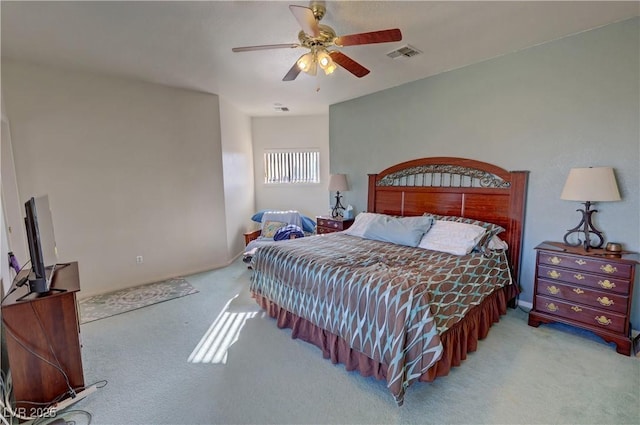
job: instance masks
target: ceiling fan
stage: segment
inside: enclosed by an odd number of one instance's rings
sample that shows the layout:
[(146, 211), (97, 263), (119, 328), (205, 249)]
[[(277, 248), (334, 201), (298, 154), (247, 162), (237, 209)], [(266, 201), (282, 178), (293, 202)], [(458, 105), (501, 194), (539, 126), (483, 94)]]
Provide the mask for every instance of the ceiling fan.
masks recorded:
[(231, 48), (233, 52), (243, 52), (261, 50), (305, 47), (310, 50), (298, 59), (284, 77), (282, 81), (292, 81), (303, 71), (311, 75), (316, 75), (318, 66), (328, 75), (335, 71), (338, 65), (360, 78), (368, 74), (369, 70), (334, 47), (338, 47), (401, 41), (403, 36), (398, 28), (340, 36), (330, 27), (319, 23), (327, 11), (323, 4), (314, 2), (308, 7), (293, 5), (288, 7), (302, 28), (298, 35), (299, 43), (276, 44), (240, 47)]

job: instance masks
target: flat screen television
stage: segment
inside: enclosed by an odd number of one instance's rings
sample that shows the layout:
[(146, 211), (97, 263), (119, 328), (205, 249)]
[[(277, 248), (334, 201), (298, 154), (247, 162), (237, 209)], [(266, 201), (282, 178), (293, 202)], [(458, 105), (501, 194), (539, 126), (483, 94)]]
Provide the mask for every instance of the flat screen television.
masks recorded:
[(33, 197), (25, 203), (25, 224), (31, 264), (31, 271), (28, 278), (30, 292), (39, 294), (49, 292), (51, 288), (51, 283), (57, 262), (57, 255), (53, 227), (53, 223), (47, 195), (36, 198)]

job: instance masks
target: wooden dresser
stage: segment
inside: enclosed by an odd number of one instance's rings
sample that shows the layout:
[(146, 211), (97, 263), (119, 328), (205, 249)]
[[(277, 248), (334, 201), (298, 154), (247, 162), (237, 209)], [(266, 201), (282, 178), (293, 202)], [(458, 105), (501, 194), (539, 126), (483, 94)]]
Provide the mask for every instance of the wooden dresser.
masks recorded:
[[(66, 265), (59, 265), (53, 277), (51, 287), (65, 292), (52, 291), (46, 294), (29, 294), (29, 284), (17, 288), (12, 286), (11, 290), (16, 289), (3, 300), (1, 310), (4, 329), (7, 333), (6, 342), (9, 364), (13, 381), (13, 389), (17, 407), (28, 413), (44, 412), (48, 403), (66, 394), (70, 387), (81, 390), (84, 386), (84, 380), (81, 353), (80, 330), (76, 294), (80, 289), (78, 262), (73, 262)], [(28, 273), (27, 269), (20, 273)]]
[(560, 322), (592, 331), (608, 342), (615, 342), (618, 353), (631, 355), (632, 341), (630, 331), (630, 314), (636, 265), (640, 259), (637, 253), (624, 253), (615, 257), (602, 249), (593, 249), (586, 251), (581, 247), (569, 247), (557, 242), (544, 242), (535, 248), (537, 253), (533, 308), (529, 314), (528, 325), (536, 327), (541, 323)]
[(317, 223), (316, 232), (318, 234), (324, 234), (329, 233), (336, 232), (348, 229), (353, 223), (355, 219), (347, 219), (335, 218), (324, 216), (317, 216), (316, 219)]

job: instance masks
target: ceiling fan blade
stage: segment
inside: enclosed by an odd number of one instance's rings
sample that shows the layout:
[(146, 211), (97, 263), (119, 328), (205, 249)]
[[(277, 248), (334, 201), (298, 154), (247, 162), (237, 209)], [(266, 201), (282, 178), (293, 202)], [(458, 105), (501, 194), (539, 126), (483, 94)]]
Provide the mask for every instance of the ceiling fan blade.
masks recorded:
[(301, 46), (295, 43), (289, 43), (287, 44), (280, 44), (262, 45), (254, 46), (236, 47), (232, 48), (232, 52), (242, 52), (273, 49), (296, 48)]
[(402, 35), (400, 29), (393, 29), (383, 30), (365, 33), (352, 34), (338, 37), (334, 40), (334, 44), (338, 46), (347, 46), (367, 44), (382, 43), (400, 41), (402, 40)]
[(294, 5), (290, 5), (289, 8), (292, 13), (305, 33), (314, 37), (318, 37), (320, 33), (317, 20), (316, 20), (314, 15), (312, 9), (307, 7)]
[(347, 70), (357, 77), (361, 78), (367, 75), (370, 71), (346, 55), (338, 51), (332, 51), (329, 53), (334, 62)]
[(291, 81), (295, 80), (301, 71), (296, 61), (292, 67), (285, 76), (284, 76), (282, 81)]

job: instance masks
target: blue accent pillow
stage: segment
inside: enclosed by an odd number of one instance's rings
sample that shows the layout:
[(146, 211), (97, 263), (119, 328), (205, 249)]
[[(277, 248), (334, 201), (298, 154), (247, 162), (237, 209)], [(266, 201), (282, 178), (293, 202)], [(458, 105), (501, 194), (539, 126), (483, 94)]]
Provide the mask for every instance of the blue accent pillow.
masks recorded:
[(433, 222), (433, 218), (425, 216), (415, 217), (405, 217), (399, 218), (383, 215), (377, 215), (367, 226), (363, 233), (363, 238), (393, 243), (406, 246), (417, 247), (425, 233), (427, 233)]
[(262, 222), (262, 218), (264, 214), (265, 211), (268, 211), (266, 210), (261, 210), (254, 214), (251, 218), (251, 220), (255, 222), (260, 223)]
[[(316, 224), (314, 220), (304, 215), (300, 215), (304, 232), (313, 233), (315, 230)], [(255, 213), (251, 218), (252, 222), (253, 221), (261, 224), (263, 216), (266, 211), (272, 211), (270, 210), (262, 210)]]
[(308, 217), (304, 216), (301, 216), (302, 224), (303, 229), (305, 232), (312, 233), (315, 231), (316, 226), (316, 222), (312, 219)]

